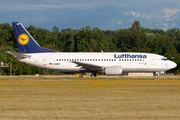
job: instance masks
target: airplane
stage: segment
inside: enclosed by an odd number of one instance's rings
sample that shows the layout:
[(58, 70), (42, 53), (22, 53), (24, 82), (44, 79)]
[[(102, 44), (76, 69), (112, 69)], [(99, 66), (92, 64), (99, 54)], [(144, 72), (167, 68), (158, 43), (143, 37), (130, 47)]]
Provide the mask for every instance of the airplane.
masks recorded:
[(29, 33), (20, 22), (12, 22), (13, 27), (15, 36), (19, 51), (19, 53), (11, 52), (7, 51), (7, 54), (8, 53), (15, 56), (18, 61), (25, 63), (42, 68), (64, 72), (78, 72), (76, 73), (83, 72), (92, 72), (91, 77), (96, 77), (96, 72), (101, 72), (105, 74), (110, 76), (121, 75), (124, 73), (135, 72), (155, 72), (155, 77), (159, 77), (158, 76), (157, 72), (170, 70), (174, 68), (178, 65), (174, 62), (169, 60), (165, 57), (161, 55), (149, 53), (131, 52), (102, 52), (104, 51), (98, 52), (59, 52), (45, 48), (41, 47)]

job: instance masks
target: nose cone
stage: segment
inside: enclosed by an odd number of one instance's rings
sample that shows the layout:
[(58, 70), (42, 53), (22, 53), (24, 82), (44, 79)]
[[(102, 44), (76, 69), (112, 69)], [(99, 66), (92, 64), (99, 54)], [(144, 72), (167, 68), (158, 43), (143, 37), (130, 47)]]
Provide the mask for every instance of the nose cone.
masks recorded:
[(171, 68), (175, 68), (177, 65), (175, 62), (171, 61), (170, 66)]

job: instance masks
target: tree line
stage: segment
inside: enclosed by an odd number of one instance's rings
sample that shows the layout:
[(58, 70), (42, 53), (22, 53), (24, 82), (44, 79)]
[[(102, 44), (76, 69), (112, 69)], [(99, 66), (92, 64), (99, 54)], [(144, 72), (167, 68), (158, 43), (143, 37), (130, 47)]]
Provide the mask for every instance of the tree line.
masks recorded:
[[(29, 32), (39, 44), (40, 46), (57, 51), (62, 52), (99, 52), (102, 50), (105, 52), (143, 52), (159, 54), (165, 56), (169, 59), (177, 63), (177, 67), (174, 71), (179, 75), (180, 65), (180, 32), (179, 28), (169, 29), (166, 31), (159, 29), (153, 29), (145, 28), (141, 27), (139, 21), (134, 21), (131, 28), (127, 29), (120, 29), (112, 31), (113, 30), (102, 30), (97, 27), (86, 26), (79, 29), (64, 29), (60, 30), (57, 26), (53, 26), (52, 30), (37, 28), (31, 25), (26, 28)], [(12, 59), (12, 75), (21, 75), (44, 74), (64, 74), (59, 72), (50, 70), (46, 71), (43, 69), (26, 64), (19, 62), (12, 56), (6, 53), (6, 51), (18, 52), (18, 49), (14, 33), (13, 28), (9, 23), (0, 24), (0, 62), (9, 63)], [(10, 68), (4, 68), (1, 70), (3, 75), (10, 75)]]

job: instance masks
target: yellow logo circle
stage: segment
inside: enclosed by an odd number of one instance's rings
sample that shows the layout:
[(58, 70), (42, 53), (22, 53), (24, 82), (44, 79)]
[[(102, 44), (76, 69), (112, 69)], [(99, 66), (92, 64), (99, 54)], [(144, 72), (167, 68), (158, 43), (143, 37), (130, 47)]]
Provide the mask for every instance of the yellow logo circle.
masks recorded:
[(29, 43), (29, 36), (26, 34), (20, 34), (18, 38), (18, 41), (21, 45), (25, 45)]

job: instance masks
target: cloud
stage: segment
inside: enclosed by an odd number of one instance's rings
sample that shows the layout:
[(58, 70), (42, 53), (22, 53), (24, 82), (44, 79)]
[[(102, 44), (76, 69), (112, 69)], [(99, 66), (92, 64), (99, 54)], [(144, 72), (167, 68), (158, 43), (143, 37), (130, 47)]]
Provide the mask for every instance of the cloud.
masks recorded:
[(80, 3), (76, 2), (78, 3), (70, 2), (72, 3), (59, 3), (59, 2), (51, 4), (52, 3), (41, 2), (43, 3), (32, 3), (16, 2), (8, 2), (4, 1), (6, 2), (1, 2), (0, 7), (0, 11), (30, 11), (28, 10), (34, 11), (39, 10), (54, 9), (81, 9), (92, 8), (101, 4), (97, 2), (93, 2), (87, 3), (89, 2)]
[(24, 11), (29, 10), (40, 10), (43, 8), (39, 8), (38, 5), (33, 5), (26, 3), (22, 3), (8, 2), (2, 2), (0, 5), (0, 9), (1, 13), (3, 11), (19, 11), (19, 10), (23, 11), (26, 10)]
[(0, 5), (0, 11), (32, 11), (41, 10), (56, 9), (70, 9), (68, 8), (75, 9), (73, 8), (77, 9), (92, 8), (92, 7), (85, 3), (85, 4), (76, 3), (74, 4), (37, 4), (25, 3), (9, 2), (2, 2)]
[(81, 10), (90, 8), (99, 7), (103, 7), (108, 5), (117, 6), (125, 6), (126, 4), (119, 2), (122, 0), (93, 0), (89, 1), (79, 0), (73, 1), (75, 0), (68, 0), (64, 1), (60, 0), (50, 0), (52, 1), (45, 0), (31, 1), (25, 2), (22, 0), (18, 0), (14, 1), (14, 0), (2, 1), (0, 0), (1, 4), (0, 5), (0, 11), (33, 11), (40, 10), (57, 9), (77, 9)]
[(178, 12), (180, 12), (180, 9), (166, 9), (168, 8), (164, 9), (161, 11), (165, 14), (164, 18), (169, 18)]

